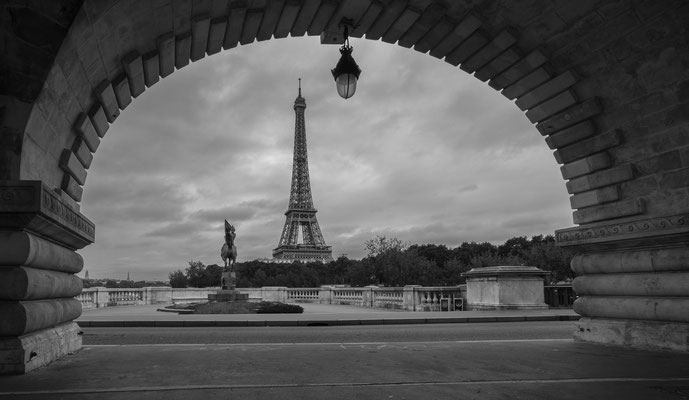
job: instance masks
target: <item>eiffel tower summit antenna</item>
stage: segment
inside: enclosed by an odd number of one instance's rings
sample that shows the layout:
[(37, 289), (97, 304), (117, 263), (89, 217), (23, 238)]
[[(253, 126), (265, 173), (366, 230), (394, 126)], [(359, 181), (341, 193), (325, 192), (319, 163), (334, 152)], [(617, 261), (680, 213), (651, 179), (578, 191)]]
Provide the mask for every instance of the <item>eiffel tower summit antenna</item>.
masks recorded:
[[(309, 176), (304, 112), (306, 108), (306, 103), (301, 92), (301, 78), (299, 78), (299, 91), (294, 103), (295, 117), (295, 126), (292, 180), (288, 208), (285, 213), (286, 219), (278, 247), (273, 250), (273, 258), (279, 262), (291, 262), (298, 261), (309, 262), (313, 261), (328, 262), (333, 260), (331, 247), (326, 245), (316, 217), (317, 210), (314, 208)], [(303, 241), (299, 243), (300, 231)]]

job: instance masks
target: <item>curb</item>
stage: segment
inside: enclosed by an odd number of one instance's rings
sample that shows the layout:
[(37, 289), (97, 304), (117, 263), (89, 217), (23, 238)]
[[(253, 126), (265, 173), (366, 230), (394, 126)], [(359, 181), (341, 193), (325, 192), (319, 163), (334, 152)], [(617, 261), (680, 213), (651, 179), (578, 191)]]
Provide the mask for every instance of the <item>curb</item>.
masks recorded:
[(509, 322), (556, 321), (578, 321), (581, 317), (577, 315), (555, 315), (553, 316), (510, 316), (488, 317), (461, 317), (439, 318), (402, 318), (338, 320), (199, 320), (127, 321), (104, 321), (92, 320), (76, 321), (80, 327), (159, 327), (163, 328), (176, 327), (256, 327), (335, 326), (366, 325), (380, 325), (431, 324), (464, 323)]

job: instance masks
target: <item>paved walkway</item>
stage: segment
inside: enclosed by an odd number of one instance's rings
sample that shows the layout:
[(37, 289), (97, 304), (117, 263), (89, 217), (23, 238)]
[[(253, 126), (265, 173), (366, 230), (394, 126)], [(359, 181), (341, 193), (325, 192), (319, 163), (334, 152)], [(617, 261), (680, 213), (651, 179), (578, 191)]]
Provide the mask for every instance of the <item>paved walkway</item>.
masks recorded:
[(298, 326), (321, 325), (360, 325), (393, 324), (456, 323), (485, 322), (536, 321), (559, 321), (576, 320), (580, 317), (570, 309), (486, 311), (432, 312), (412, 312), (339, 305), (330, 305), (303, 303), (304, 313), (300, 314), (208, 314), (202, 315), (173, 313), (157, 311), (162, 305), (124, 306), (85, 310), (77, 321), (81, 327), (139, 327), (228, 326)]

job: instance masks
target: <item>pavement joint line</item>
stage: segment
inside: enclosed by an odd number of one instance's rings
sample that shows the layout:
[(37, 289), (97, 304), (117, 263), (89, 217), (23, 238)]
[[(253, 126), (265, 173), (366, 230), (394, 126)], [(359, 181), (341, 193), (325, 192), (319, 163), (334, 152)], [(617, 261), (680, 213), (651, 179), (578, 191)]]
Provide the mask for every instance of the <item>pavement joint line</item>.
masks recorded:
[(544, 379), (500, 380), (443, 381), (391, 382), (349, 382), (299, 383), (257, 384), (235, 385), (230, 384), (218, 385), (195, 385), (155, 386), (107, 388), (23, 391), (0, 392), (0, 397), (10, 396), (47, 395), (115, 393), (142, 392), (181, 391), (190, 390), (213, 390), (228, 389), (232, 390), (251, 389), (276, 389), (338, 387), (378, 387), (401, 386), (431, 386), (437, 385), (460, 386), (483, 385), (507, 385), (560, 384), (575, 383), (579, 384), (592, 383), (621, 383), (644, 382), (689, 382), (689, 377), (668, 377), (662, 378), (640, 377), (613, 377), (609, 378), (566, 378)]
[(574, 342), (573, 338), (559, 339), (550, 339), (509, 339), (479, 340), (449, 341), (426, 341), (404, 342), (304, 342), (300, 342), (292, 343), (288, 342), (245, 343), (181, 343), (177, 344), (173, 343), (163, 344), (120, 344), (84, 345), (83, 348), (109, 348), (132, 347), (186, 347), (203, 346), (226, 347), (267, 346), (326, 346), (331, 345), (339, 346), (343, 345), (347, 346), (366, 345), (412, 345), (416, 344), (420, 345), (439, 344), (465, 344), (508, 343), (541, 342)]

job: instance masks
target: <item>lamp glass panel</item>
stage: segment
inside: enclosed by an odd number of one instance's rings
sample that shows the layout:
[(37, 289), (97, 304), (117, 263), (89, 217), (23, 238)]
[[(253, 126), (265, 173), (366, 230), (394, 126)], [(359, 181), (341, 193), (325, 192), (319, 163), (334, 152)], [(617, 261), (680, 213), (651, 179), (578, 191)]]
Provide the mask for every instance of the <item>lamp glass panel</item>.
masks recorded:
[(337, 89), (338, 93), (341, 97), (345, 99), (349, 98), (353, 96), (356, 90), (357, 79), (355, 75), (351, 74), (343, 73), (337, 77), (336, 82)]

